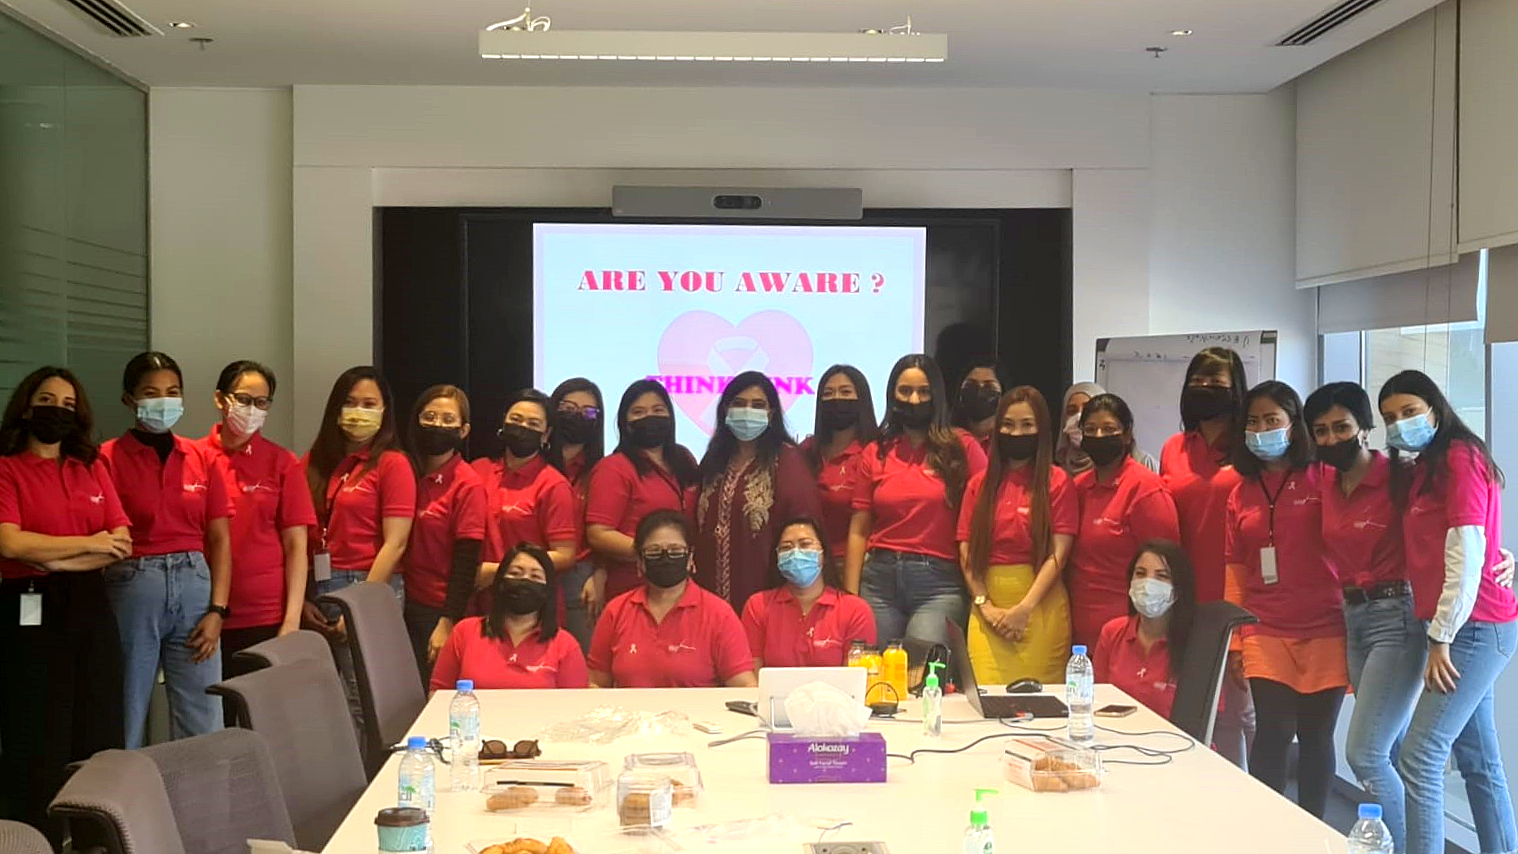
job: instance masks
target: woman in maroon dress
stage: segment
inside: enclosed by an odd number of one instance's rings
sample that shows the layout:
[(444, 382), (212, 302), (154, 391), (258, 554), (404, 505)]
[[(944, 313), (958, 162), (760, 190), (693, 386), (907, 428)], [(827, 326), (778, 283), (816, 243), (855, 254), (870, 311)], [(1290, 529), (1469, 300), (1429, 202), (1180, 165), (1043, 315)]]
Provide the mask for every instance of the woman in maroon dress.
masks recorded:
[(695, 509), (696, 534), (694, 552), (697, 583), (739, 609), (753, 594), (778, 585), (770, 553), (776, 525), (797, 516), (814, 516), (820, 511), (815, 479), (787, 431), (777, 389), (764, 374), (751, 370), (733, 378), (720, 396), (717, 408), (717, 429), (700, 464), (700, 487)]

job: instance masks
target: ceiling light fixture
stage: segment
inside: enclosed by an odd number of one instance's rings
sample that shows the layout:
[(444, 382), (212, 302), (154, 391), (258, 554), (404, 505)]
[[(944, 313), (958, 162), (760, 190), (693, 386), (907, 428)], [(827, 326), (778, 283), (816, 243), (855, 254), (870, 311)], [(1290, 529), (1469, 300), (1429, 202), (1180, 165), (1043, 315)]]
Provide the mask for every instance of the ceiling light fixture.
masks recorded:
[(1169, 35), (1176, 37), (1183, 37), (1193, 35), (1193, 30), (1189, 29), (1177, 29), (1171, 31)]
[(178, 29), (189, 29), (193, 28), (197, 25), (193, 22), (181, 21), (173, 21), (168, 24), (171, 28)]

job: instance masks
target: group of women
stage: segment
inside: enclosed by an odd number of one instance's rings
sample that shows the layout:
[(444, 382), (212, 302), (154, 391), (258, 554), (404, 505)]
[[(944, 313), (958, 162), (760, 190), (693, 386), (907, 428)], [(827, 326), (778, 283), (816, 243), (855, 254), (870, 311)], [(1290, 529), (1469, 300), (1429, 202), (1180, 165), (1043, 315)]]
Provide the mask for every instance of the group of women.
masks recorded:
[(316, 439), (302, 460), (260, 435), (277, 387), (272, 371), (252, 361), (227, 365), (213, 393), (220, 423), (202, 440), (173, 434), (184, 407), (185, 379), (168, 355), (145, 352), (126, 366), (122, 398), (136, 426), (97, 449), (86, 391), (66, 369), (41, 368), (17, 387), (0, 425), (0, 675), (11, 688), (0, 707), (1, 774), (11, 812), (36, 823), (69, 762), (106, 746), (140, 744), (152, 680), (164, 671), (176, 737), (219, 727), (222, 711), (203, 689), (223, 677), (223, 656), (302, 626), (324, 633), (343, 659), (345, 625), (315, 597), (364, 580), (394, 587), (424, 680), (436, 689), (468, 677), (480, 688), (750, 686), (760, 666), (843, 665), (850, 645), (911, 637), (940, 644), (961, 627), (980, 682), (1060, 681), (1073, 643), (1092, 648), (1099, 676), (1167, 715), (1197, 604), (1227, 598), (1259, 617), (1232, 652), (1216, 748), (1282, 791), (1290, 741), (1301, 742), (1299, 803), (1321, 816), (1334, 765), (1332, 731), (1347, 686), (1357, 691), (1347, 758), (1387, 816), (1401, 852), (1442, 849), (1442, 766), (1452, 752), (1467, 781), (1486, 852), (1518, 848), (1493, 719), (1492, 688), (1518, 636), (1518, 603), (1500, 577), (1500, 471), (1433, 382), (1415, 371), (1397, 375), (1378, 394), (1390, 451), (1368, 448), (1377, 413), (1361, 387), (1331, 383), (1306, 400), (1278, 381), (1248, 388), (1238, 355), (1210, 348), (1191, 361), (1179, 405), (1183, 429), (1166, 443), (1158, 463), (1136, 447), (1129, 405), (1089, 382), (1073, 387), (1055, 412), (1034, 387), (1003, 388), (992, 360), (976, 362), (952, 395), (930, 356), (904, 356), (888, 375), (880, 422), (866, 377), (846, 364), (822, 373), (811, 436), (794, 442), (774, 383), (757, 371), (735, 376), (717, 400), (717, 428), (700, 459), (677, 440), (670, 394), (653, 379), (632, 383), (614, 413), (618, 445), (607, 454), (601, 389), (584, 377), (516, 394), (495, 422), (503, 455), (465, 463), (459, 452), (474, 427), (467, 394), (452, 385), (430, 387), (404, 412), (376, 369), (354, 367), (335, 381)]

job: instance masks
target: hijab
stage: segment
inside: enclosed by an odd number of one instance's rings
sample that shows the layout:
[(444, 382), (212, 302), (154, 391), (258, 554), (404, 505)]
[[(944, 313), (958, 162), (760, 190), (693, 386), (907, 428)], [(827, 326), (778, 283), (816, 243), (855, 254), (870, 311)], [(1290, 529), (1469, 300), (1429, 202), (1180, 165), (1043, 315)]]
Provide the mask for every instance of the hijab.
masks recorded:
[(1093, 463), (1080, 447), (1081, 435), (1078, 416), (1075, 420), (1073, 428), (1070, 420), (1065, 417), (1064, 413), (1072, 397), (1078, 394), (1086, 394), (1090, 399), (1107, 392), (1103, 387), (1093, 382), (1082, 382), (1072, 385), (1065, 393), (1058, 412), (1060, 432), (1057, 439), (1054, 454), (1054, 462), (1063, 468), (1072, 476), (1091, 468)]

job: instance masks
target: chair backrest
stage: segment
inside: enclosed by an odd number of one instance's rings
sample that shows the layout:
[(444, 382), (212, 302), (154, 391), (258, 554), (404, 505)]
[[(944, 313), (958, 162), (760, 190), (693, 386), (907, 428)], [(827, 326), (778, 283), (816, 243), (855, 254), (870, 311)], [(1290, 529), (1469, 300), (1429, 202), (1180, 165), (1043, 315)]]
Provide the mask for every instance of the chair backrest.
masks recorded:
[(49, 816), (68, 822), (72, 836), (99, 840), (109, 854), (186, 854), (169, 797), (157, 765), (141, 751), (107, 750), (96, 754), (82, 765), (66, 782), (49, 806)]
[(236, 653), (232, 658), (242, 665), (241, 673), (310, 658), (332, 662), (331, 646), (322, 635), (310, 630), (299, 630), (251, 646)]
[(320, 851), (364, 790), (367, 779), (341, 681), (328, 656), (324, 659), (302, 659), (248, 673), (213, 686), (209, 690), (224, 697), (253, 731), (261, 733), (268, 744), (299, 848)]
[(1256, 617), (1242, 608), (1225, 600), (1198, 604), (1177, 682), (1176, 693), (1170, 717), (1172, 723), (1205, 745), (1211, 745), (1219, 695), (1227, 664), (1228, 650), (1233, 633), (1240, 627), (1259, 622)]
[(334, 604), (341, 609), (346, 625), (368, 744), (367, 756), (386, 757), (391, 746), (404, 738), (426, 703), (426, 696), (399, 602), (392, 588), (379, 582), (362, 582), (321, 597), (321, 602)]
[(210, 734), (151, 746), (139, 751), (156, 764), (179, 828), (186, 854), (246, 854), (248, 839), (278, 840), (294, 845), (296, 841), (268, 743), (260, 734), (245, 729), (229, 729)]
[(0, 851), (9, 854), (53, 854), (53, 849), (42, 833), (29, 825), (14, 821), (0, 820)]

